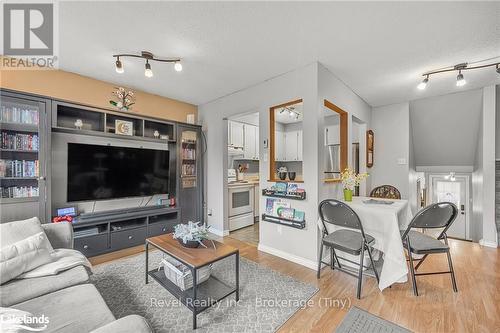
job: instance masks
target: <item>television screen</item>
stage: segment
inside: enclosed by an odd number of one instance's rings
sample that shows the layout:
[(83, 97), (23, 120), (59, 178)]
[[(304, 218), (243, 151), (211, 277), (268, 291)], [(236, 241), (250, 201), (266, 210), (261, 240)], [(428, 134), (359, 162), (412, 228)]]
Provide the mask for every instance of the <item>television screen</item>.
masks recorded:
[(67, 202), (109, 199), (152, 195), (168, 193), (169, 185), (169, 152), (165, 150), (159, 150), (136, 148), (68, 143)]

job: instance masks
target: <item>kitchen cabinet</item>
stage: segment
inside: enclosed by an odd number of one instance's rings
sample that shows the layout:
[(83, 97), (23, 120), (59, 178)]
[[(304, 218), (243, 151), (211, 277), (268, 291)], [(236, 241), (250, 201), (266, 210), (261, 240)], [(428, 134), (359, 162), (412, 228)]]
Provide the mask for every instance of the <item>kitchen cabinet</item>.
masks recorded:
[(229, 121), (228, 127), (229, 127), (228, 146), (239, 147), (243, 147), (244, 145), (244, 127), (243, 123), (236, 122), (232, 121)]
[(253, 125), (245, 124), (244, 127), (244, 159), (257, 160), (259, 159), (259, 131), (258, 127)]
[(285, 161), (285, 133), (280, 131), (276, 131), (275, 136), (275, 161)]
[(289, 131), (285, 133), (285, 161), (302, 161), (303, 154), (302, 151), (303, 146), (302, 143), (302, 131)]

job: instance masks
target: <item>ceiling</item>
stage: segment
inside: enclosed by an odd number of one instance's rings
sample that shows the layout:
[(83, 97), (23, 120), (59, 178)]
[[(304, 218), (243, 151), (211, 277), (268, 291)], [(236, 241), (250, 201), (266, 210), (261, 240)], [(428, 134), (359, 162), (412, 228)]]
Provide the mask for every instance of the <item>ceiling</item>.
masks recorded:
[(482, 106), (482, 89), (477, 89), (464, 92), (416, 100), (410, 103), (410, 123), (412, 127), (413, 143), (416, 166), (473, 166), (478, 139)]
[[(500, 55), (500, 2), (494, 2), (351, 2), (96, 2), (59, 2), (59, 57), (61, 69), (200, 105), (318, 60), (373, 107), (457, 91), (454, 74), (444, 74), (431, 78), (427, 89), (423, 92), (416, 89), (422, 72), (466, 61), (471, 62)], [(184, 70), (177, 74), (171, 64), (152, 63), (154, 78), (144, 78), (144, 63), (138, 59), (122, 59), (126, 73), (117, 74), (114, 70), (112, 54), (126, 52), (139, 52), (146, 49), (161, 57), (182, 57)], [(492, 69), (464, 73), (469, 84), (463, 88), (470, 89), (500, 82), (500, 76)]]

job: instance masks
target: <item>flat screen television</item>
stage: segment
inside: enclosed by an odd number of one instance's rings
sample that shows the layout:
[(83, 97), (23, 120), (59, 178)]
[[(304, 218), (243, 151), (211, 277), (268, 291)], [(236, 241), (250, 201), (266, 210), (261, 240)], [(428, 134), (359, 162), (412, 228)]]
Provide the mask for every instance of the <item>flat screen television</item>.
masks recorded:
[(169, 192), (169, 151), (137, 148), (68, 143), (67, 202), (112, 199), (129, 197), (146, 196), (157, 194), (165, 194)]

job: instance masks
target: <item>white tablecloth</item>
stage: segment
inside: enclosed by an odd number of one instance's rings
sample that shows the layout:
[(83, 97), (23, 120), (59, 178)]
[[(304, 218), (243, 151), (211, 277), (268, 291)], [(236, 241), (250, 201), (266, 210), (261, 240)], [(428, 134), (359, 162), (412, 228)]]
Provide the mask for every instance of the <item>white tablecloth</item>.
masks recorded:
[(379, 288), (382, 290), (396, 282), (406, 282), (408, 270), (401, 237), (399, 230), (405, 230), (413, 216), (407, 200), (391, 200), (395, 203), (389, 205), (381, 204), (369, 204), (362, 202), (371, 199), (366, 197), (353, 197), (353, 202), (346, 202), (358, 215), (364, 228), (364, 232), (375, 238), (374, 248), (382, 252), (384, 260), (380, 274)]

